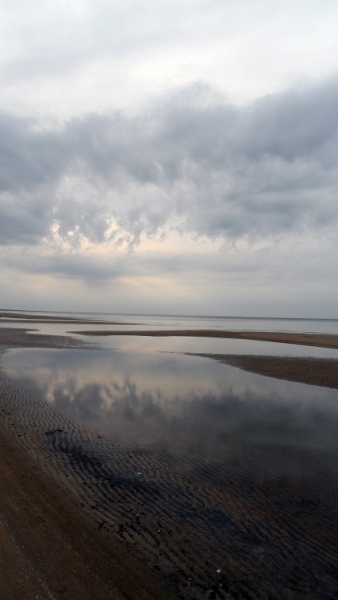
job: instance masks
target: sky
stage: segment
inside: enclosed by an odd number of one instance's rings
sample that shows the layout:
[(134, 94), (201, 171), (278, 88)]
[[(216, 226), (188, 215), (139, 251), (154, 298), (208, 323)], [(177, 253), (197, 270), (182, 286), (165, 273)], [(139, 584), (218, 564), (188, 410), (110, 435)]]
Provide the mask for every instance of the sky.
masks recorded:
[(0, 0), (0, 281), (0, 307), (13, 309), (174, 314), (338, 318), (338, 3), (334, 0), (146, 0), (33, 0), (28, 3)]

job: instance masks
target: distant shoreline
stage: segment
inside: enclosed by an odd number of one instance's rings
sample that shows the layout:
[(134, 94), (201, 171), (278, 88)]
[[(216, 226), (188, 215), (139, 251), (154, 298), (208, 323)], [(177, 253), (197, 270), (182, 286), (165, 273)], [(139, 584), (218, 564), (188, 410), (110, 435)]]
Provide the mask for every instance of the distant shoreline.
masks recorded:
[(11, 323), (20, 323), (25, 324), (29, 323), (44, 324), (50, 323), (59, 324), (72, 324), (85, 325), (89, 324), (98, 325), (138, 325), (138, 323), (130, 323), (118, 321), (109, 321), (102, 319), (97, 319), (62, 316), (54, 316), (47, 313), (40, 314), (22, 313), (20, 312), (0, 311), (0, 328), (2, 323), (6, 324)]
[[(194, 314), (142, 313), (89, 311), (59, 311), (33, 310), (29, 311), (22, 309), (12, 309), (0, 308), (0, 322), (2, 317), (7, 317), (9, 313), (14, 318), (20, 318), (24, 315), (29, 315), (29, 318), (39, 319), (39, 315), (47, 315), (47, 318), (56, 319), (74, 319), (79, 320), (79, 317), (60, 317), (54, 315), (92, 315), (106, 317), (107, 315), (120, 317), (163, 318), (163, 317), (189, 319), (232, 320), (242, 320), (279, 321), (309, 321), (314, 322), (318, 321), (331, 322), (338, 322), (338, 317), (303, 317), (285, 316), (281, 317), (275, 316), (269, 316), (269, 317), (253, 315), (249, 316), (241, 315), (216, 315)], [(92, 321), (92, 317), (88, 316), (88, 319)]]

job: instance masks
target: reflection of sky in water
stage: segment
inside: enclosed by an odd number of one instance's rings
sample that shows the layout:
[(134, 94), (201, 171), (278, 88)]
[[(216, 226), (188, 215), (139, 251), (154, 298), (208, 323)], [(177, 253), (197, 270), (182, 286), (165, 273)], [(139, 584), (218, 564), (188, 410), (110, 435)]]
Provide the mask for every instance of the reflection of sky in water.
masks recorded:
[[(245, 447), (265, 452), (264, 462), (269, 461), (269, 452), (291, 450), (295, 453), (314, 452), (324, 458), (326, 467), (338, 459), (338, 391), (266, 378), (206, 359), (175, 354), (123, 352), (115, 350), (24, 350), (11, 350), (6, 354), (3, 361), (10, 374), (27, 387), (36, 388), (59, 410), (72, 419), (103, 433), (122, 445), (160, 446), (177, 455), (190, 453), (201, 461), (226, 460), (228, 451), (241, 453)], [(297, 461), (288, 464), (288, 468), (300, 468)]]

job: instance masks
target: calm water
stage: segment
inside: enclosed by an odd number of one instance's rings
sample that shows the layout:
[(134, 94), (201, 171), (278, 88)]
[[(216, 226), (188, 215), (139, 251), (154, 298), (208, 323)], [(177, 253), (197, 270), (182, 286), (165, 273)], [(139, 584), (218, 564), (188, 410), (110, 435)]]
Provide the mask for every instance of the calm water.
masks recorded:
[[(42, 397), (64, 417), (100, 437), (94, 446), (78, 437), (70, 442), (61, 428), (45, 431), (54, 449), (74, 461), (104, 516), (105, 527), (124, 542), (131, 551), (136, 551), (162, 576), (178, 598), (338, 598), (338, 391), (262, 377), (208, 359), (183, 355), (182, 351), (306, 355), (338, 357), (338, 351), (240, 340), (213, 340), (178, 338), (89, 338), (101, 347), (95, 350), (12, 350), (4, 356), (3, 365), (18, 384)], [(338, 321), (306, 321), (227, 319), (201, 319), (182, 317), (123, 317), (117, 314), (116, 320), (139, 323), (138, 327), (219, 328), (337, 333)], [(56, 334), (89, 326), (39, 325), (40, 331)]]
[(338, 391), (263, 377), (208, 359), (167, 352), (142, 353), (122, 350), (33, 350), (21, 349), (6, 354), (3, 361), (8, 373), (24, 387), (39, 391), (48, 402), (72, 419), (111, 436), (122, 445), (134, 439), (135, 443), (149, 444), (155, 441), (172, 449), (175, 445), (177, 432), (184, 432), (189, 448), (199, 431), (208, 446), (213, 446), (218, 436), (231, 435), (264, 443), (316, 449), (325, 455), (332, 450), (338, 459)]

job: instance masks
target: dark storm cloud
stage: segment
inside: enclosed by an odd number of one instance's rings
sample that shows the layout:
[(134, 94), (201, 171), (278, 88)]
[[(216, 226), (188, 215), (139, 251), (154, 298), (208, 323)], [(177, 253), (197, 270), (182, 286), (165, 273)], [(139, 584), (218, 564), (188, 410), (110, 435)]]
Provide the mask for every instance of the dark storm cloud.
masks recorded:
[(266, 97), (244, 108), (228, 105), (202, 85), (196, 85), (152, 106), (137, 117), (127, 117), (120, 113), (108, 116), (90, 115), (82, 119), (73, 119), (58, 129), (44, 129), (36, 122), (3, 114), (0, 118), (0, 234), (2, 243), (35, 243), (44, 236), (49, 236), (52, 224), (60, 236), (75, 244), (82, 235), (93, 242), (103, 242), (113, 219), (117, 225), (112, 235), (115, 241), (137, 242), (141, 234), (152, 235), (162, 231), (165, 226), (174, 223), (176, 228), (212, 237), (219, 236), (232, 239), (276, 235), (291, 231), (314, 230), (336, 224), (337, 219), (338, 163), (338, 78), (333, 78), (319, 85)]

